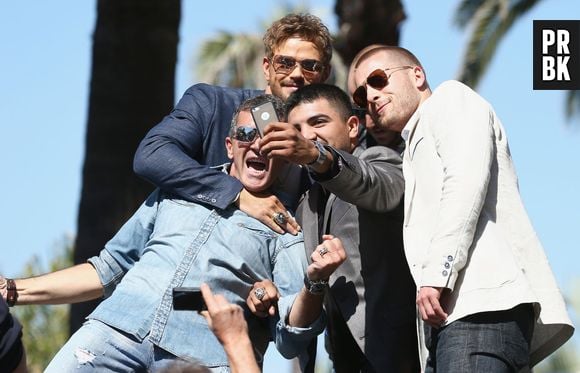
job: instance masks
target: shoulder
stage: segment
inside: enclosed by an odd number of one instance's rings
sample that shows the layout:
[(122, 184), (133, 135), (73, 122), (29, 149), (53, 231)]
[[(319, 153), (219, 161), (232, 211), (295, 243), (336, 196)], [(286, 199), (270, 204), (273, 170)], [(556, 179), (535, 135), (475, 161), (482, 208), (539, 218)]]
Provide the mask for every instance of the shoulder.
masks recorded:
[(203, 83), (198, 83), (186, 89), (185, 95), (192, 95), (197, 96), (199, 95), (209, 97), (221, 98), (237, 100), (241, 101), (251, 97), (253, 97), (263, 93), (263, 90), (258, 90), (238, 88), (226, 87), (214, 85)]
[(453, 103), (452, 100), (470, 100), (485, 101), (480, 95), (471, 88), (463, 83), (455, 80), (449, 80), (442, 83), (433, 91), (432, 100), (430, 101), (441, 101), (443, 100), (448, 102)]
[(377, 160), (382, 161), (391, 161), (397, 163), (399, 163), (403, 160), (398, 152), (390, 148), (380, 145), (376, 145), (356, 153), (355, 154), (358, 158), (362, 160), (373, 161)]

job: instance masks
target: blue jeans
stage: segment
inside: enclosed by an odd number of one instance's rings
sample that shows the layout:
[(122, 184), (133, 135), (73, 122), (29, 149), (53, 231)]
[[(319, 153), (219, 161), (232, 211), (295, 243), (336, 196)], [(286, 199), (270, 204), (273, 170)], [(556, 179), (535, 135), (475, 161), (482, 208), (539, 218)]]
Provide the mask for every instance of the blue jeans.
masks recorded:
[[(146, 337), (141, 343), (131, 336), (117, 330), (97, 320), (90, 319), (75, 333), (59, 351), (46, 369), (44, 373), (81, 372), (102, 372), (106, 371), (117, 372), (155, 372), (165, 369), (170, 372), (170, 364), (179, 364), (179, 358), (172, 354), (154, 345)], [(218, 367), (207, 371), (216, 373), (221, 372), (229, 372), (229, 367)]]
[(529, 347), (535, 321), (533, 308), (531, 304), (522, 304), (507, 311), (486, 312), (475, 314), (453, 322), (447, 326), (437, 329), (426, 325), (425, 329), (426, 344), (429, 352), (425, 373), (447, 372), (462, 373), (484, 372), (489, 373), (517, 372), (529, 366)]

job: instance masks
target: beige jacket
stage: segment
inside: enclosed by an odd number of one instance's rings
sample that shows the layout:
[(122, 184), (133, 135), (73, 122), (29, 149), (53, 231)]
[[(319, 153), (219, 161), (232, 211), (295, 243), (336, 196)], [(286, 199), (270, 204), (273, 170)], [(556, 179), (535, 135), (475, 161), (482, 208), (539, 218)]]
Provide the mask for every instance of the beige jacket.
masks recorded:
[(529, 356), (532, 366), (550, 354), (571, 337), (574, 329), (545, 254), (523, 206), (504, 128), (490, 104), (465, 85), (455, 81), (448, 81), (440, 85), (427, 100), (422, 103), (402, 132), (408, 144), (404, 154), (405, 200), (404, 241), (406, 255), (417, 286), (445, 287), (452, 291), (441, 302), (449, 316), (447, 324), (473, 313), (509, 309), (521, 303), (535, 303), (538, 316)]

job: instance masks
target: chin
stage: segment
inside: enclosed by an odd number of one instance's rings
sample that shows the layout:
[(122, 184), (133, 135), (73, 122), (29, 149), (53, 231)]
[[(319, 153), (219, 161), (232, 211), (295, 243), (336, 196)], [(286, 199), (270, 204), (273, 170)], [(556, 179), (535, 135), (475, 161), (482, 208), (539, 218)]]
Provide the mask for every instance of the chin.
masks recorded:
[(269, 188), (271, 184), (271, 182), (268, 178), (267, 180), (244, 180), (242, 183), (244, 187), (247, 191), (256, 193), (258, 192), (262, 192)]

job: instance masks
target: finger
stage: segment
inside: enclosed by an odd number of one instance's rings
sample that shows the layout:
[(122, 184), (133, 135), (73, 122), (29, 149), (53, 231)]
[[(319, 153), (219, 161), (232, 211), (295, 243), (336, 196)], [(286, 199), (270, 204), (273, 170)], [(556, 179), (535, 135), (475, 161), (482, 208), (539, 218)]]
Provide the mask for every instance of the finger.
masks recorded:
[(423, 307), (423, 303), (419, 303), (418, 301), (417, 305), (418, 305), (419, 312), (423, 321), (427, 321), (428, 319), (428, 317), (424, 305)]
[(200, 286), (201, 293), (205, 303), (208, 310), (209, 311), (211, 312), (217, 308), (217, 305), (212, 292), (208, 285), (206, 283), (202, 283)]
[(280, 234), (284, 234), (285, 233), (284, 229), (273, 220), (272, 217), (275, 213), (269, 213), (271, 214), (267, 214), (262, 217), (261, 222), (268, 226), (271, 229), (276, 232)]
[(274, 316), (276, 313), (276, 307), (273, 305), (271, 305), (268, 309), (268, 313), (270, 316)]
[[(279, 223), (278, 226), (286, 232), (287, 232), (293, 235), (297, 235), (299, 231), (300, 227), (293, 217), (288, 217), (285, 223), (281, 225)], [(286, 217), (290, 214), (286, 213)]]
[(431, 305), (433, 309), (434, 313), (434, 316), (441, 322), (445, 321), (446, 320), (448, 315), (445, 312), (441, 306), (439, 301), (435, 298), (430, 298)]

